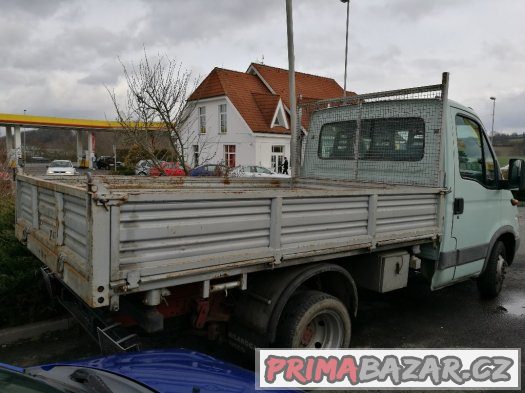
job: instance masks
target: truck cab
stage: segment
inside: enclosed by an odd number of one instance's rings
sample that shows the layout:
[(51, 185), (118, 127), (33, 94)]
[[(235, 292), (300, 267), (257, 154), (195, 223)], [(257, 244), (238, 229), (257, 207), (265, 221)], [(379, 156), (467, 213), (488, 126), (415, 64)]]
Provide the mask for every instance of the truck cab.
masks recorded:
[(517, 203), (510, 189), (508, 182), (503, 178), (496, 155), (481, 121), (473, 110), (449, 99), (448, 110), (446, 117), (447, 127), (445, 155), (445, 188), (449, 191), (445, 199), (445, 212), (442, 238), (438, 265), (432, 277), (432, 288), (436, 289), (467, 278), (479, 276), (478, 285), (482, 294), (494, 297), (500, 290), (506, 267), (512, 263), (520, 241), (519, 233)]
[[(301, 177), (354, 181), (361, 184), (378, 183), (441, 188), (443, 196), (439, 206), (441, 236), (433, 243), (422, 244), (418, 256), (421, 260), (421, 271), (429, 280), (432, 289), (438, 289), (468, 278), (477, 277), (480, 291), (484, 295), (493, 297), (499, 294), (507, 266), (511, 264), (519, 244), (517, 201), (511, 190), (517, 190), (522, 164), (520, 160), (513, 160), (513, 179), (509, 180), (503, 178), (498, 161), (482, 122), (472, 109), (448, 99), (448, 74), (445, 73), (440, 92), (431, 86), (401, 92), (387, 92), (380, 96), (375, 94), (314, 103), (305, 103), (301, 109), (302, 123), (308, 130), (305, 136), (301, 172)], [(404, 220), (418, 220), (423, 227), (431, 209), (415, 202), (412, 206), (396, 206), (407, 211), (420, 211), (419, 217), (408, 217)], [(386, 220), (385, 225), (401, 225), (400, 221)]]

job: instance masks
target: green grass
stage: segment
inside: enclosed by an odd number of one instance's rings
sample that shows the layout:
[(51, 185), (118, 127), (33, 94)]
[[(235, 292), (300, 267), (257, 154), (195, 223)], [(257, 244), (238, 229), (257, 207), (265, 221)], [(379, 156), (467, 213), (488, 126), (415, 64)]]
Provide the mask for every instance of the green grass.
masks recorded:
[(502, 167), (508, 165), (510, 159), (513, 158), (524, 159), (525, 161), (525, 156), (518, 156), (514, 155), (512, 156), (498, 156), (497, 158), (500, 165), (500, 167)]
[(28, 323), (46, 319), (58, 315), (59, 311), (55, 304), (48, 297), (39, 269), (41, 264), (16, 238), (14, 232), (15, 215), (14, 210), (14, 199), (11, 194), (3, 195), (0, 208), (0, 328)]

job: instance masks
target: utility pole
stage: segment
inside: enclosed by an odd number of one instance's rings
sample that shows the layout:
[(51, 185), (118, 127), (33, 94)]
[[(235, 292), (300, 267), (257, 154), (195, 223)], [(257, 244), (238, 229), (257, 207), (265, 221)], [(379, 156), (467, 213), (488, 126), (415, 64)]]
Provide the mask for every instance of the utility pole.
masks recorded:
[(289, 69), (288, 73), (289, 77), (290, 116), (291, 136), (290, 151), (291, 149), (291, 157), (290, 161), (291, 165), (291, 172), (293, 179), (299, 175), (299, 166), (300, 158), (298, 144), (299, 143), (297, 121), (296, 93), (295, 86), (295, 62), (294, 53), (293, 30), (292, 0), (286, 0), (287, 32), (288, 54)]
[(346, 31), (345, 52), (345, 59), (344, 80), (344, 86), (343, 97), (346, 97), (347, 91), (347, 67), (348, 51), (348, 47), (349, 25), (349, 7), (350, 1), (348, 0), (339, 0), (343, 3), (346, 3), (347, 7), (346, 22)]

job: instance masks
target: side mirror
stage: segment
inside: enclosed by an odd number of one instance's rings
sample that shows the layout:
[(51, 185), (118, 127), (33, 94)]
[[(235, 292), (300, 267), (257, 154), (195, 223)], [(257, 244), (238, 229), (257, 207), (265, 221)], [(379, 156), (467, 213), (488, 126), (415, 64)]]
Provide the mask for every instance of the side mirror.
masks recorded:
[(508, 187), (513, 193), (515, 198), (519, 200), (525, 200), (525, 161), (521, 159), (510, 159), (509, 163), (508, 178)]

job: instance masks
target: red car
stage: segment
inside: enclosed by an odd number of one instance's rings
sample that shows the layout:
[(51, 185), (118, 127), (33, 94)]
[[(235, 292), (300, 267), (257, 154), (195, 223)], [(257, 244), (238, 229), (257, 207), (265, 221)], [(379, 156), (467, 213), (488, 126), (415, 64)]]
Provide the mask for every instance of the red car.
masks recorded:
[(178, 163), (170, 162), (161, 162), (162, 171), (158, 168), (154, 166), (150, 167), (149, 174), (151, 176), (187, 176), (184, 170)]

